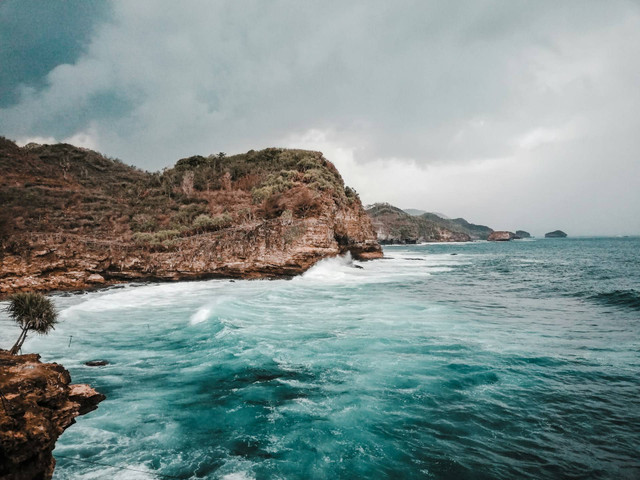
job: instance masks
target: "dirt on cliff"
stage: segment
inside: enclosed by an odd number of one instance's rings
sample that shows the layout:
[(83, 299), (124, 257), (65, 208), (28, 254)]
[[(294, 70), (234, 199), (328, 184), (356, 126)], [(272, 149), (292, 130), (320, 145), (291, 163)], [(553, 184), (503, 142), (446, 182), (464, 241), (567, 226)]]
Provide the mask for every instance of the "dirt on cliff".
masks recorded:
[(97, 408), (98, 403), (105, 399), (104, 395), (97, 392), (87, 385), (72, 385), (69, 373), (60, 365), (53, 363), (40, 363), (38, 354), (12, 355), (0, 349), (0, 478), (4, 480), (16, 480), (51, 479), (56, 462), (52, 454), (57, 439), (63, 431), (75, 422), (75, 417), (85, 414)]
[(154, 173), (145, 172), (93, 151), (66, 144), (48, 145), (29, 144), (22, 148), (0, 136), (0, 297), (23, 290), (71, 290), (128, 281), (198, 279), (218, 276), (248, 278), (289, 276), (301, 273), (322, 258), (350, 251), (355, 258), (367, 259), (383, 256), (370, 221), (355, 191), (345, 186), (336, 168), (319, 152), (272, 148), (228, 157), (224, 154), (190, 157), (179, 160), (173, 168)]

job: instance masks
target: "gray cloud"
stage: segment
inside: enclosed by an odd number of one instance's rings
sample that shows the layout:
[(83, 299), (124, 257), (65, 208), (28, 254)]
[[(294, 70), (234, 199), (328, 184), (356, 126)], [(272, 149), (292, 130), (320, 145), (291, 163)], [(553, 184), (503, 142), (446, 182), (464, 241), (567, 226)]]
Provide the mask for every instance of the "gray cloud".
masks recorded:
[[(38, 137), (78, 140), (147, 169), (161, 168), (188, 154), (221, 151), (233, 152), (275, 145), (301, 145), (333, 152), (347, 182), (356, 186), (365, 201), (385, 200), (402, 205), (438, 210), (507, 228), (548, 229), (570, 225), (575, 233), (640, 233), (639, 115), (640, 101), (640, 8), (637, 1), (568, 1), (564, 2), (512, 1), (295, 2), (112, 1), (108, 14), (87, 34), (78, 35), (75, 45), (83, 44), (73, 59), (50, 57), (44, 81), (27, 81), (15, 103), (0, 109), (0, 133), (19, 139)], [(0, 45), (0, 58), (21, 45)], [(24, 51), (24, 64), (38, 60), (28, 51)]]

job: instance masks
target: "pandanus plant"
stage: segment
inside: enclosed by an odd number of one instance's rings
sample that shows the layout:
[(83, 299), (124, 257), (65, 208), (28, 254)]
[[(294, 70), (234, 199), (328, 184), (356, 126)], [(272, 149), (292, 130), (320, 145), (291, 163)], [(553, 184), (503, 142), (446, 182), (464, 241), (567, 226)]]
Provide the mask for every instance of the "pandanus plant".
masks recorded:
[(9, 299), (9, 303), (6, 309), (8, 313), (15, 321), (21, 329), (20, 336), (9, 352), (14, 355), (20, 351), (29, 331), (33, 331), (39, 334), (46, 334), (53, 329), (57, 321), (57, 313), (51, 300), (42, 294), (33, 292), (13, 294)]

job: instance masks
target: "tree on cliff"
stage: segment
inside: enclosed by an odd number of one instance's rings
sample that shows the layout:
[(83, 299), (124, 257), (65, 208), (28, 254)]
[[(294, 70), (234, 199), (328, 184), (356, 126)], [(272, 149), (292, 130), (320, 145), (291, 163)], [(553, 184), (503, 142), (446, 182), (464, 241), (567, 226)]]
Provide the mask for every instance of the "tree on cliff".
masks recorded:
[(14, 294), (9, 299), (9, 303), (6, 309), (9, 314), (16, 322), (22, 330), (18, 339), (12, 348), (10, 353), (14, 355), (19, 352), (26, 338), (29, 331), (32, 330), (39, 334), (46, 334), (54, 328), (55, 323), (57, 323), (57, 313), (51, 300), (40, 293), (31, 292)]

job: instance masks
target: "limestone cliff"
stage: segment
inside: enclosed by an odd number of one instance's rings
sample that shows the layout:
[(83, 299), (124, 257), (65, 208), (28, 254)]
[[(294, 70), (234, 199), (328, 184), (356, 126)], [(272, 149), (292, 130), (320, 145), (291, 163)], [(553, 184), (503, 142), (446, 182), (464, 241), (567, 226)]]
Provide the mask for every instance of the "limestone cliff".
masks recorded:
[(52, 455), (56, 440), (65, 430), (75, 422), (75, 417), (85, 414), (95, 409), (105, 397), (86, 385), (72, 385), (69, 373), (61, 365), (41, 363), (37, 354), (13, 355), (0, 349), (0, 442), (0, 477), (4, 480), (14, 480), (51, 479), (55, 465), (55, 460)]
[(355, 191), (345, 186), (336, 168), (318, 152), (272, 148), (229, 157), (223, 154), (190, 157), (179, 160), (174, 167), (159, 173), (144, 172), (92, 151), (65, 144), (18, 146), (0, 136), (0, 201), (3, 206), (0, 216), (0, 297), (21, 290), (71, 290), (128, 281), (194, 279), (221, 276), (247, 278), (289, 276), (303, 272), (322, 258), (350, 251), (355, 258), (370, 259), (383, 256), (374, 231)]
[(428, 218), (424, 215), (418, 216), (413, 216), (394, 206), (384, 203), (379, 203), (368, 208), (367, 213), (371, 218), (379, 242), (383, 244), (412, 244), (424, 242), (463, 242), (470, 241), (471, 237), (466, 233), (455, 227), (448, 228)]

